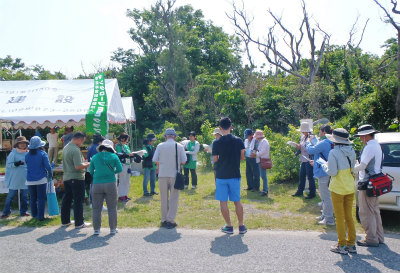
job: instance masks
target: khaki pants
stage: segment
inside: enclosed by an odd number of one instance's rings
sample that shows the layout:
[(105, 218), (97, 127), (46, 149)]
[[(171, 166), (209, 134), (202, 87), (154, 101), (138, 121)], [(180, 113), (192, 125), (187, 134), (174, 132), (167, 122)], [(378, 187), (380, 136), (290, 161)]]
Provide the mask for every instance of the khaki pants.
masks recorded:
[(379, 205), (379, 201), (378, 197), (368, 197), (365, 190), (361, 190), (358, 195), (359, 201), (359, 213), (360, 221), (366, 233), (366, 237), (365, 238), (367, 242), (374, 243), (384, 243), (384, 232), (380, 212)]
[(49, 147), (48, 152), (48, 154), (50, 165), (52, 162), (57, 163), (58, 153), (58, 147)]
[[(352, 208), (354, 197), (354, 193), (346, 195), (342, 195), (331, 192), (332, 203), (333, 205), (334, 211), (336, 218), (336, 227), (338, 238), (338, 242), (339, 246), (352, 246), (355, 244), (356, 236), (356, 232), (352, 214)], [(346, 225), (347, 227), (347, 240), (346, 237)]]
[(161, 199), (161, 222), (168, 221), (173, 223), (177, 213), (179, 197), (179, 190), (174, 189), (175, 178), (169, 177), (159, 177), (159, 187)]
[(110, 230), (115, 230), (117, 226), (117, 186), (115, 182), (109, 183), (94, 183), (92, 189), (92, 196), (93, 214), (92, 214), (94, 230), (100, 230), (101, 224), (101, 213), (103, 208), (103, 204), (104, 200), (106, 201), (109, 221)]

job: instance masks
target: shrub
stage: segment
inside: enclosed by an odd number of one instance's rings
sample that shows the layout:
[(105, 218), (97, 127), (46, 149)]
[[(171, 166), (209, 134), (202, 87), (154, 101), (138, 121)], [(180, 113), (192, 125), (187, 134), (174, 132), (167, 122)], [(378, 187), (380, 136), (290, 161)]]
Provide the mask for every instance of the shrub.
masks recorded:
[(264, 133), (270, 145), (270, 150), (271, 158), (273, 165), (271, 172), (270, 179), (271, 182), (279, 182), (277, 183), (292, 181), (298, 179), (300, 165), (299, 160), (297, 156), (295, 156), (296, 149), (285, 143), (290, 140), (295, 142), (299, 142), (300, 134), (293, 125), (288, 125), (288, 134), (285, 136), (279, 133), (275, 133), (267, 126), (264, 127)]

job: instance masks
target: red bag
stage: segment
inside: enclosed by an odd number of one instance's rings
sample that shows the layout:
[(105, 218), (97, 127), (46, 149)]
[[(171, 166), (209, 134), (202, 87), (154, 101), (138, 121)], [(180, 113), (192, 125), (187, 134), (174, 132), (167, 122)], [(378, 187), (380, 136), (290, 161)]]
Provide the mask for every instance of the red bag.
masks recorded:
[(380, 173), (370, 177), (369, 182), (367, 186), (366, 192), (367, 196), (372, 197), (377, 197), (390, 192), (392, 189), (392, 179), (386, 174)]
[(272, 162), (270, 158), (261, 158), (260, 161), (262, 170), (263, 169), (271, 169), (272, 167)]

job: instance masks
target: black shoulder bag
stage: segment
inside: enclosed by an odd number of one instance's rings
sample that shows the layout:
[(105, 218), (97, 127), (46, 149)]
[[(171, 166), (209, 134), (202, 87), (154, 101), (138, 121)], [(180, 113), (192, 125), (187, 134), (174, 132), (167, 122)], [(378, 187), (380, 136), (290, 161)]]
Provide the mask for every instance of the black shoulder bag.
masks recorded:
[(177, 144), (175, 144), (176, 158), (176, 177), (174, 185), (174, 188), (178, 190), (183, 190), (184, 188), (184, 182), (185, 180), (184, 175), (181, 174), (178, 169), (178, 159), (177, 148)]

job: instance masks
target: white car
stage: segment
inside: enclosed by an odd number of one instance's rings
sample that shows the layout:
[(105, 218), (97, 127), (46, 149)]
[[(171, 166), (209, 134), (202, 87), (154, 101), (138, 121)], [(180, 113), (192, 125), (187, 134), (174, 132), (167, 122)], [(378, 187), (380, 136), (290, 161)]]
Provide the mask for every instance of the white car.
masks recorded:
[[(384, 174), (388, 174), (394, 178), (392, 191), (379, 197), (379, 206), (381, 210), (400, 211), (400, 133), (375, 133), (375, 139), (380, 143), (382, 150), (384, 154), (384, 158), (382, 166), (382, 171)], [(357, 219), (358, 217), (358, 197), (357, 199)], [(358, 195), (358, 189), (357, 192), (356, 198)]]

